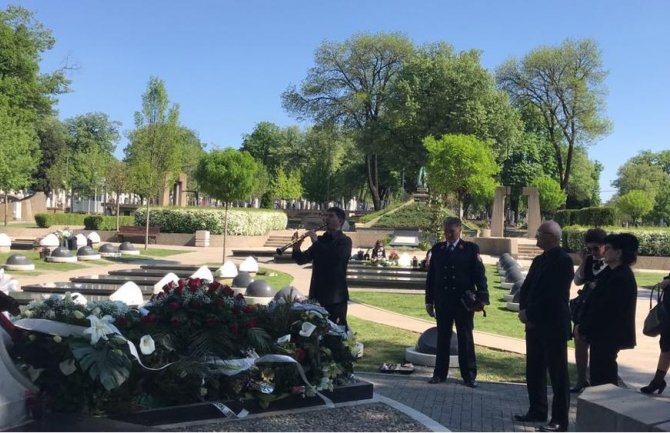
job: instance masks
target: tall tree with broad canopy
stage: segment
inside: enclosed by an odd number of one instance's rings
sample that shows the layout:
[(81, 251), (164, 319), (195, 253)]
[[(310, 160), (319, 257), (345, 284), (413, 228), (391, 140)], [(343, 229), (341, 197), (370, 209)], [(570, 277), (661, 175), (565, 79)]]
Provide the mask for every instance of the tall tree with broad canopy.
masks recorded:
[(392, 82), (396, 77), (404, 62), (414, 51), (413, 43), (405, 36), (395, 33), (380, 33), (376, 34), (358, 34), (342, 43), (325, 41), (317, 50), (315, 56), (315, 66), (311, 68), (298, 90), (294, 85), (290, 87), (281, 95), (284, 108), (299, 119), (313, 119), (317, 124), (330, 123), (340, 125), (352, 133), (358, 145), (363, 151), (367, 172), (367, 183), (371, 194), (375, 209), (381, 209), (381, 189), (378, 156), (384, 144), (380, 139), (382, 127), (379, 120), (384, 110)]
[(8, 196), (8, 191), (28, 187), (33, 181), (32, 175), (36, 169), (40, 159), (38, 142), (33, 129), (29, 126), (13, 117), (5, 97), (0, 94), (0, 156), (0, 190), (4, 191), (4, 225), (7, 226), (9, 213)]
[(195, 176), (203, 192), (225, 203), (223, 254), (221, 262), (225, 262), (227, 228), (228, 224), (228, 212), (231, 201), (244, 199), (250, 194), (254, 186), (257, 164), (254, 158), (247, 152), (228, 148), (224, 150), (215, 150), (203, 156), (200, 160), (195, 172)]
[(105, 185), (110, 191), (115, 193), (116, 209), (116, 230), (119, 231), (120, 221), (120, 194), (129, 191), (131, 184), (130, 178), (128, 172), (128, 167), (126, 163), (113, 159), (107, 167), (107, 172), (105, 178)]
[(181, 147), (179, 143), (179, 110), (178, 105), (174, 104), (170, 107), (167, 93), (164, 82), (157, 77), (151, 77), (145, 93), (142, 97), (142, 110), (135, 113), (135, 129), (129, 133), (129, 143), (125, 150), (125, 160), (129, 166), (129, 170), (133, 191), (146, 198), (146, 216), (145, 249), (148, 249), (150, 218), (150, 204), (168, 185), (172, 185), (177, 177), (182, 166), (182, 160)]
[(448, 43), (440, 42), (421, 46), (415, 54), (406, 60), (393, 83), (383, 118), (385, 125), (386, 155), (393, 156), (389, 161), (397, 171), (405, 170), (411, 179), (416, 179), (419, 168), (425, 164), (426, 153), (421, 141), (430, 134), (436, 137), (446, 134), (469, 134), (490, 143), (497, 160), (501, 163), (505, 151), (509, 150), (519, 140), (523, 125), (517, 112), (511, 105), (506, 93), (496, 88), (495, 77), (481, 65), (479, 50), (456, 52)]
[(497, 80), (500, 87), (508, 92), (513, 103), (523, 111), (536, 112), (544, 134), (553, 147), (558, 173), (557, 180), (564, 191), (569, 185), (575, 148), (581, 146), (586, 146), (609, 132), (611, 124), (604, 116), (606, 91), (604, 85), (606, 72), (602, 65), (601, 53), (596, 43), (588, 39), (578, 41), (567, 40), (558, 47), (541, 47), (532, 51), (521, 60), (511, 59), (502, 64), (497, 70)]
[(424, 141), (424, 145), (428, 153), (428, 161), (426, 173), (429, 187), (433, 192), (445, 196), (450, 193), (454, 193), (459, 203), (459, 217), (463, 218), (465, 204), (477, 200), (481, 202), (492, 199), (497, 184), (495, 178), (500, 169), (495, 160), (493, 152), (488, 144), (470, 135), (453, 135), (447, 134), (438, 140), (429, 135)]

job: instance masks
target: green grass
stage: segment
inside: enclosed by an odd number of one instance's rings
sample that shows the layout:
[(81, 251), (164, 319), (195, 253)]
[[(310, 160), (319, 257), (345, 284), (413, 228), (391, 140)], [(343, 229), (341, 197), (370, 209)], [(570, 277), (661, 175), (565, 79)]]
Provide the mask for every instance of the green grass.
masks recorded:
[[(406, 347), (415, 346), (419, 337), (418, 333), (376, 323), (349, 316), (347, 321), (355, 332), (358, 340), (364, 344), (364, 356), (355, 363), (355, 371), (377, 372), (381, 364), (387, 362), (399, 363), (404, 361), (404, 355)], [(525, 359), (523, 355), (485, 348), (477, 346), (478, 379), (483, 381), (508, 382), (525, 382)]]
[[(498, 289), (500, 279), (495, 270), (495, 265), (486, 265), (486, 273), (489, 287), (490, 299), (491, 304), (486, 307), (487, 317), (479, 313), (475, 314), (475, 330), (522, 339), (525, 338), (524, 328), (518, 319), (517, 313), (505, 309), (507, 302), (501, 298), (509, 291)], [(415, 294), (368, 292), (357, 292), (350, 293), (354, 301), (361, 302), (409, 316), (424, 319), (430, 319), (425, 310), (424, 293)]]
[(139, 249), (141, 256), (158, 257), (163, 257), (181, 254), (188, 253), (192, 251), (186, 250), (163, 249), (161, 248), (150, 248), (146, 250), (142, 247), (138, 248)]
[(291, 284), (293, 280), (293, 276), (289, 274), (270, 269), (259, 267), (259, 272), (265, 275), (258, 275), (254, 278), (260, 280), (265, 280), (269, 286), (276, 290), (279, 290)]
[(653, 287), (654, 285), (662, 281), (663, 278), (668, 275), (667, 273), (647, 272), (636, 271), (634, 272), (638, 287), (642, 287), (649, 288)]

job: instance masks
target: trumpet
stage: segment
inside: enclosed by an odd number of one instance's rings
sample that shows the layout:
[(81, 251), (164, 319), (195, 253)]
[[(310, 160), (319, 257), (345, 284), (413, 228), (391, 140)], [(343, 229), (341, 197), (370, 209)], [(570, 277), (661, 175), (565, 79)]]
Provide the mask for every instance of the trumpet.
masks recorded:
[[(291, 247), (304, 239), (308, 236), (309, 231), (308, 231), (304, 233), (304, 234), (297, 238), (293, 240), (284, 246), (276, 249), (276, 254), (278, 255), (282, 255), (285, 250)], [(327, 224), (323, 224), (320, 226), (313, 230), (317, 231), (325, 229), (327, 226)]]

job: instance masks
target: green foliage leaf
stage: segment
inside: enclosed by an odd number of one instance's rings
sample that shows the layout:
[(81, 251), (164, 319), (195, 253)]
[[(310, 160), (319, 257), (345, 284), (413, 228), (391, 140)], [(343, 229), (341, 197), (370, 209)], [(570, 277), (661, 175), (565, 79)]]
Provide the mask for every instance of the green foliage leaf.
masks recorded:
[(129, 377), (132, 364), (126, 354), (108, 344), (100, 345), (92, 345), (84, 341), (73, 341), (71, 345), (73, 355), (84, 371), (88, 372), (91, 379), (100, 381), (104, 388), (109, 391), (122, 385)]

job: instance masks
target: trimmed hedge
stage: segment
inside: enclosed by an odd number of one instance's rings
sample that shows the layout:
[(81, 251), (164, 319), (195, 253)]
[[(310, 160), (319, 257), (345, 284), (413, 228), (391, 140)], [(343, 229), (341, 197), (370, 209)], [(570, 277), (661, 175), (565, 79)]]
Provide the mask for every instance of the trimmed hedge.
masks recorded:
[[(84, 220), (85, 230), (116, 231), (116, 224), (117, 216), (108, 216), (94, 215), (92, 216), (87, 216)], [(119, 222), (119, 226), (130, 226), (135, 225), (135, 220), (134, 216), (121, 216)]]
[[(213, 209), (191, 208), (152, 208), (150, 212), (150, 225), (159, 227), (162, 233), (193, 233), (197, 230), (208, 230), (212, 234), (223, 234), (225, 210), (220, 208)], [(283, 211), (260, 209), (247, 209), (233, 208), (228, 210), (228, 235), (242, 235), (253, 236), (266, 234), (273, 230), (281, 230), (287, 227), (287, 215)], [(135, 225), (146, 225), (146, 209), (142, 208), (135, 211)]]
[(89, 215), (76, 213), (39, 213), (34, 216), (37, 226), (41, 228), (48, 228), (53, 225), (76, 226), (83, 226), (85, 218)]
[(608, 207), (586, 207), (588, 208), (576, 209), (558, 210), (553, 219), (562, 226), (580, 225), (584, 226), (597, 227), (616, 225), (616, 213), (614, 208)]
[[(649, 256), (666, 257), (670, 256), (670, 230), (666, 229), (655, 229), (612, 227), (602, 227), (608, 234), (615, 233), (630, 233), (636, 236), (640, 243), (638, 254), (642, 256)], [(573, 226), (563, 228), (562, 246), (569, 251), (576, 252), (584, 247), (584, 234), (591, 227)]]

